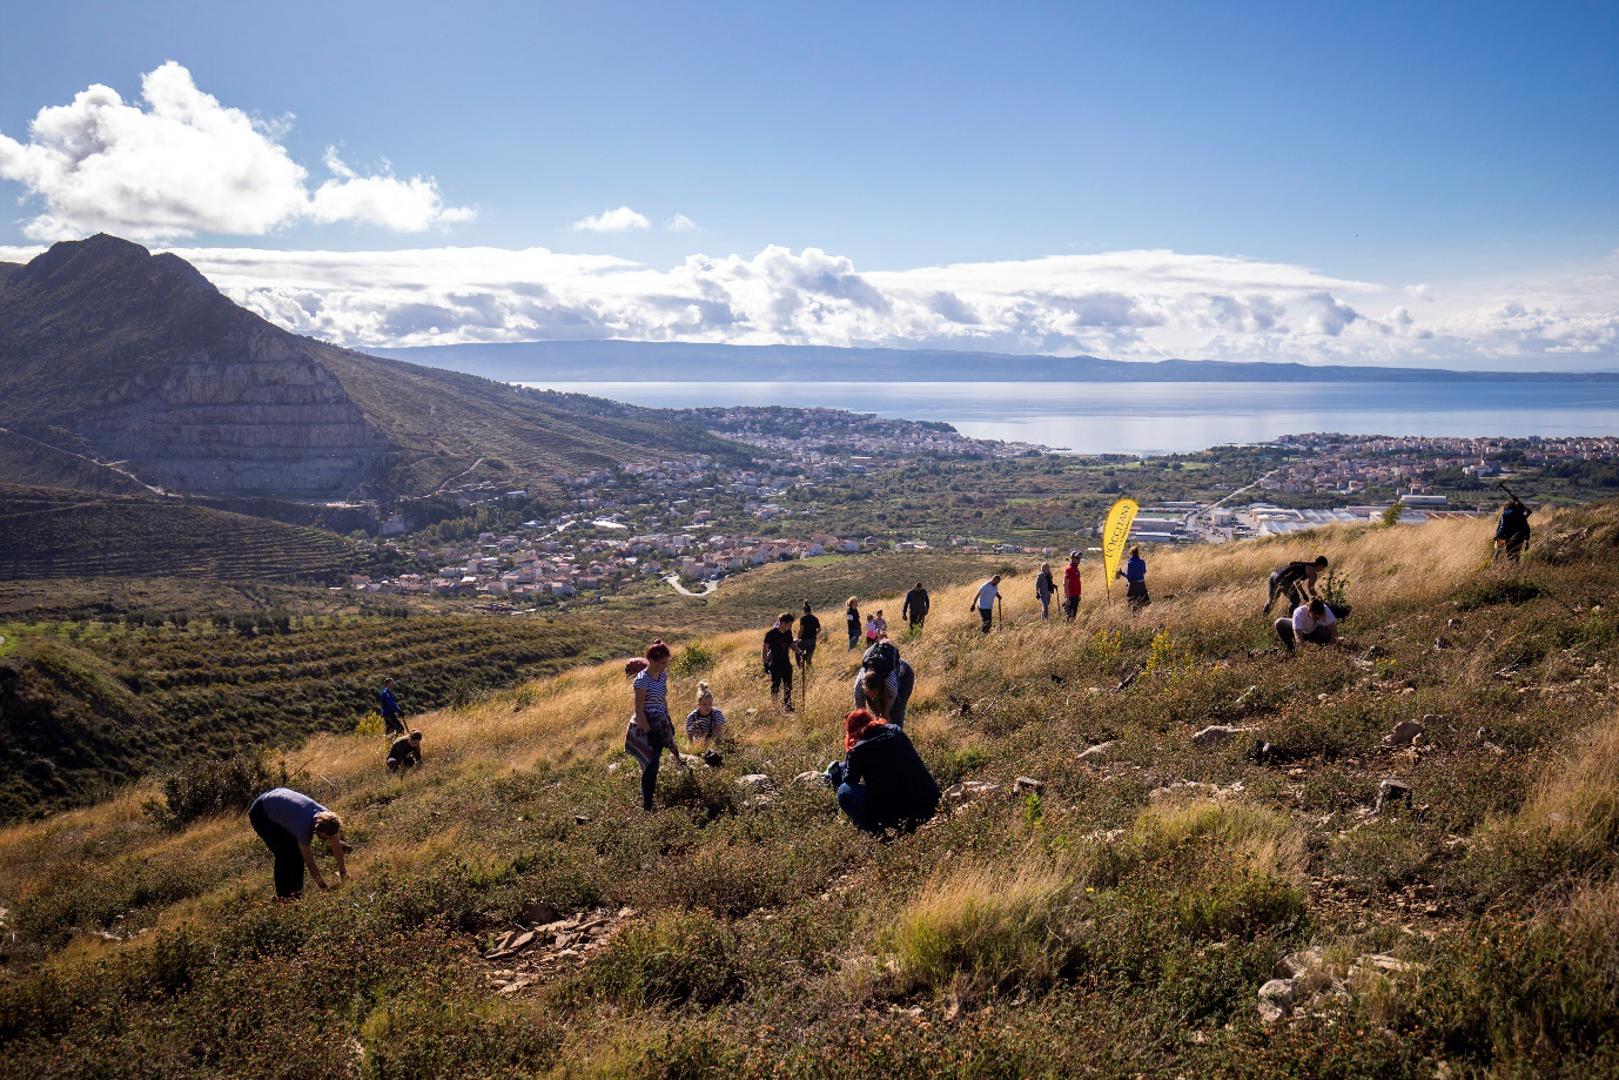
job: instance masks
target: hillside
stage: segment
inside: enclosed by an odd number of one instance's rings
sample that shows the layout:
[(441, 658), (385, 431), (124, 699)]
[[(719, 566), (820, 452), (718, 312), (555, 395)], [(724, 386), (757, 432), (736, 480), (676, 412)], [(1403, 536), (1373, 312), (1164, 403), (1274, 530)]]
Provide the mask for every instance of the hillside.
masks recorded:
[(148, 628), (103, 624), (0, 628), (14, 640), (0, 664), (0, 821), (90, 802), (152, 772), (228, 756), (247, 747), (293, 747), (314, 732), (348, 732), (376, 708), (376, 692), (384, 674), (398, 679), (402, 702), (410, 714), (476, 698), (498, 688), (629, 647), (628, 629), (604, 629), (589, 617), (505, 619), (480, 616), (294, 617), (283, 612), (227, 616)]
[(243, 580), (312, 579), (331, 576), (355, 562), (351, 542), (326, 531), (285, 525), (274, 521), (148, 497), (96, 496), (77, 491), (0, 484), (0, 580), (131, 576), (208, 577)]
[[(1079, 626), (1032, 619), (1028, 569), (1009, 584), (1008, 624), (986, 639), (969, 626), (968, 587), (940, 589), (926, 638), (904, 646), (920, 677), (907, 728), (943, 784), (969, 781), (939, 821), (882, 845), (858, 837), (817, 782), (792, 779), (833, 759), (853, 659), (826, 654), (801, 715), (773, 711), (758, 677), (757, 632), (718, 634), (678, 655), (671, 702), (684, 708), (699, 675), (712, 682), (737, 736), (723, 768), (662, 779), (657, 815), (642, 816), (620, 746), (629, 694), (615, 663), (575, 671), (418, 721), (429, 737), (423, 773), (387, 776), (376, 737), (323, 735), (288, 758), (300, 784), (346, 816), (353, 883), (289, 906), (269, 903), (269, 859), (237, 813), (201, 820), (178, 834), (141, 813), (148, 791), (0, 832), (0, 897), (9, 931), (0, 1013), (6, 1075), (591, 1076), (1600, 1076), (1619, 1069), (1618, 722), (1610, 677), (1619, 656), (1619, 506), (1551, 515), (1521, 568), (1485, 564), (1487, 522), (1338, 530), (1271, 543), (1157, 553), (1152, 560), (1153, 607), (1136, 620), (1090, 574)], [(1266, 570), (1289, 557), (1321, 550), (1350, 582), (1349, 647), (1282, 658), (1258, 615)], [(774, 778), (762, 800), (738, 778), (757, 772)], [(1225, 741), (1193, 735), (1211, 724), (1240, 729)], [(1376, 803), (1385, 779), (1410, 791)]]
[(87, 486), (86, 472), (176, 492), (328, 499), (361, 494), (428, 494), (451, 482), (491, 481), (554, 491), (558, 476), (657, 453), (738, 455), (737, 447), (649, 412), (589, 399), (532, 393), (488, 380), (359, 354), (288, 333), (234, 304), (182, 259), (101, 234), (84, 241), (58, 243), (23, 267), (0, 267), (0, 460), (17, 479), (57, 486)]

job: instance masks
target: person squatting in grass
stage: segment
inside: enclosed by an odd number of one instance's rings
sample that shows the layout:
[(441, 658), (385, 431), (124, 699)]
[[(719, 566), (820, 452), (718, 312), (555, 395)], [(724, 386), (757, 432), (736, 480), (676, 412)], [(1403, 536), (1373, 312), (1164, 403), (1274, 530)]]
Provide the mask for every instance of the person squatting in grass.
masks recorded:
[(903, 730), (864, 709), (856, 709), (845, 716), (846, 760), (830, 764), (823, 776), (835, 791), (839, 806), (857, 828), (880, 838), (888, 828), (909, 831), (934, 816), (941, 795), (936, 782)]
[(403, 772), (423, 763), (423, 757), (421, 751), (423, 736), (419, 730), (412, 730), (409, 734), (396, 739), (390, 746), (386, 759), (386, 766), (390, 772)]
[(852, 651), (860, 646), (862, 623), (856, 597), (851, 596), (847, 601), (846, 612), (846, 625), (848, 636), (848, 650)]
[(981, 621), (980, 631), (986, 635), (991, 631), (997, 609), (1001, 602), (999, 587), (1002, 579), (1000, 575), (995, 575), (980, 586), (971, 605), (971, 609), (977, 611)]
[(1056, 591), (1056, 586), (1049, 562), (1043, 562), (1035, 579), (1035, 596), (1041, 607), (1041, 617), (1042, 621), (1048, 620), (1051, 601)]
[(1279, 618), (1274, 624), (1274, 628), (1287, 653), (1293, 653), (1299, 642), (1308, 642), (1321, 645), (1331, 645), (1337, 642), (1337, 619), (1331, 607), (1318, 597), (1296, 607), (1291, 618)]
[(907, 705), (914, 689), (915, 674), (911, 666), (900, 657), (897, 647), (885, 637), (863, 655), (861, 668), (856, 674), (853, 692), (853, 704), (856, 709), (867, 709), (898, 727), (903, 727)]
[(1269, 594), (1263, 613), (1267, 616), (1278, 598), (1286, 598), (1291, 608), (1317, 597), (1316, 587), (1319, 576), (1329, 566), (1326, 555), (1319, 555), (1312, 562), (1294, 561), (1276, 569), (1269, 577)]
[(380, 710), (384, 724), (385, 735), (403, 735), (406, 730), (401, 717), (401, 711), (395, 692), (395, 680), (388, 676), (384, 681), (378, 696)]
[(1079, 609), (1082, 593), (1082, 583), (1079, 565), (1081, 560), (1081, 551), (1075, 550), (1070, 553), (1068, 565), (1065, 567), (1063, 583), (1064, 599), (1063, 611), (1068, 621), (1074, 621)]
[(1130, 557), (1125, 566), (1114, 573), (1116, 578), (1122, 577), (1127, 581), (1126, 597), (1130, 610), (1134, 613), (1148, 606), (1151, 602), (1145, 578), (1147, 569), (1140, 547), (1136, 546), (1131, 549)]
[(326, 841), (337, 866), (339, 884), (348, 878), (341, 839), (342, 822), (338, 816), (308, 796), (288, 788), (278, 787), (262, 794), (255, 799), (248, 812), (249, 823), (272, 854), (274, 862), (273, 878), (277, 900), (290, 900), (302, 897), (306, 867), (321, 890), (330, 888), (315, 860), (312, 845), (316, 837)]
[(699, 681), (695, 707), (685, 718), (685, 731), (694, 752), (698, 753), (709, 766), (718, 767), (724, 761), (717, 745), (721, 740), (726, 719), (722, 711), (715, 707), (715, 700), (707, 681)]
[(793, 712), (793, 670), (798, 648), (793, 636), (794, 616), (789, 612), (783, 612), (771, 629), (763, 637), (762, 659), (764, 671), (770, 678), (770, 691), (773, 702), (780, 696), (786, 711)]
[(802, 614), (798, 621), (798, 654), (800, 664), (806, 668), (813, 666), (813, 656), (816, 650), (821, 629), (820, 619), (814, 615), (809, 601), (805, 599), (802, 603)]
[(678, 753), (674, 728), (667, 707), (667, 672), (672, 650), (660, 639), (655, 639), (647, 648), (643, 657), (630, 660), (625, 665), (625, 675), (633, 680), (634, 712), (627, 725), (624, 749), (642, 766), (641, 787), (643, 811), (651, 812), (662, 752), (668, 749), (682, 768), (687, 766)]
[(907, 592), (903, 602), (901, 618), (908, 621), (912, 635), (919, 635), (923, 629), (931, 602), (929, 594), (922, 581), (918, 581), (912, 590)]

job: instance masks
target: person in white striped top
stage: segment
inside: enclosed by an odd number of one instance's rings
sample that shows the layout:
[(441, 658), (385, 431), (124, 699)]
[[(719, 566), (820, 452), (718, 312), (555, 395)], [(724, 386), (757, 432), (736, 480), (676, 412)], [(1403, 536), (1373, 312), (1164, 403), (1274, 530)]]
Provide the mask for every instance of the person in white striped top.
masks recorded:
[(693, 751), (699, 753), (709, 765), (717, 766), (722, 760), (717, 747), (727, 720), (722, 711), (715, 707), (713, 694), (707, 681), (699, 681), (696, 707), (685, 719), (686, 734), (691, 742)]

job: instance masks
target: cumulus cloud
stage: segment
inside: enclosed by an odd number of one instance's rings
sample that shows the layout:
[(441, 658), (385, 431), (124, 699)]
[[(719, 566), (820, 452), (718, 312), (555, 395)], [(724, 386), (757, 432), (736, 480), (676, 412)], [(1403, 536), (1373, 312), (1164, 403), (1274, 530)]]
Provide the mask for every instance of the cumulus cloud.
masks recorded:
[(663, 227), (665, 231), (674, 232), (695, 232), (699, 227), (696, 222), (685, 214), (677, 212), (666, 220)]
[(634, 230), (645, 230), (651, 228), (651, 222), (646, 216), (627, 206), (620, 206), (592, 216), (588, 216), (574, 222), (572, 228), (577, 231), (606, 232), (622, 232)]
[[(395, 251), (287, 251), (221, 247), (175, 249), (236, 300), (294, 331), (359, 347), (560, 339), (621, 339), (945, 348), (1022, 353), (1089, 354), (1127, 359), (1184, 358), (1527, 369), (1619, 367), (1619, 256), (1559, 272), (1499, 281), (1448, 282), (1415, 307), (1404, 288), (1331, 276), (1315, 269), (1257, 260), (1152, 249), (866, 272), (846, 257), (815, 248), (768, 246), (752, 255), (692, 255), (666, 269), (612, 256), (572, 254), (537, 248), (437, 247)], [(0, 261), (25, 261), (40, 249), (0, 249)]]
[(0, 133), (0, 178), (21, 184), (27, 194), (42, 201), (44, 210), (24, 223), (26, 236), (51, 241), (103, 230), (141, 239), (170, 239), (199, 235), (260, 235), (301, 220), (371, 224), (398, 231), (414, 231), (470, 219), (473, 210), (446, 205), (434, 179), (422, 177), (396, 178), (389, 172), (361, 176), (328, 150), (326, 165), (332, 177), (311, 191), (308, 172), (280, 143), (291, 120), (262, 122), (200, 90), (185, 67), (170, 60), (143, 76), (140, 102), (125, 102), (115, 90), (97, 83), (78, 93), (70, 104), (42, 108), (30, 123), (26, 143)]

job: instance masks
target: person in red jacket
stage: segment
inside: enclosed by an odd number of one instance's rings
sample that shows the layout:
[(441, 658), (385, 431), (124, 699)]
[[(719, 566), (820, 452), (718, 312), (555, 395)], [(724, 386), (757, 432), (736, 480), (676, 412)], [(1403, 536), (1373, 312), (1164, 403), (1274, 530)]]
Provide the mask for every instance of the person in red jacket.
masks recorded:
[(1067, 620), (1072, 621), (1076, 618), (1082, 592), (1082, 585), (1079, 565), (1081, 558), (1081, 551), (1075, 550), (1070, 553), (1069, 562), (1064, 571), (1063, 583), (1064, 597), (1064, 610)]

